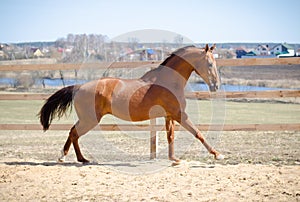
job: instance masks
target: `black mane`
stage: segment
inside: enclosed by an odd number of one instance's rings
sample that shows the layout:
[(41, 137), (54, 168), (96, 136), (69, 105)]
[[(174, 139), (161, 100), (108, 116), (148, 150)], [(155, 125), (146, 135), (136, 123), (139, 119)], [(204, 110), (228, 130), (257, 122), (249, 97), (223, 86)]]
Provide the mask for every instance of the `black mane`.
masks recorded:
[(191, 45), (192, 46), (188, 46), (180, 48), (173, 52), (156, 68), (153, 69), (145, 73), (141, 78), (142, 80), (146, 81), (150, 81), (156, 78), (159, 73), (162, 69), (166, 67), (166, 65), (171, 59), (177, 55), (177, 56), (181, 54), (181, 52), (186, 51), (186, 49), (191, 48), (195, 48), (195, 46)]
[(184, 51), (189, 48), (194, 47), (196, 46), (192, 45), (189, 45), (191, 46), (186, 46), (178, 49), (175, 51), (171, 53), (172, 54), (168, 56), (160, 65), (165, 66), (168, 62), (170, 60), (176, 55), (177, 55), (181, 52)]

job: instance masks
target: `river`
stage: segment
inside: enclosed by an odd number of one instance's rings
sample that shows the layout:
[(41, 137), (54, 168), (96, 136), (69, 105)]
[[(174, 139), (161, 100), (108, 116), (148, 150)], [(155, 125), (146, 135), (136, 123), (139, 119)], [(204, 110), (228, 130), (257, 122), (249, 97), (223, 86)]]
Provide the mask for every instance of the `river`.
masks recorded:
[[(65, 86), (77, 84), (82, 84), (87, 82), (87, 80), (85, 80), (65, 79), (63, 82), (61, 79), (39, 79), (35, 80), (35, 85), (56, 87), (65, 85)], [(262, 87), (256, 86), (232, 85), (226, 84), (221, 86), (221, 90), (224, 91), (256, 91), (277, 90), (285, 90), (287, 89), (279, 88)], [(187, 87), (186, 88), (187, 91), (208, 91), (208, 88), (206, 84), (202, 83), (188, 83)], [(12, 78), (0, 78), (0, 86), (2, 85), (6, 86), (8, 85), (12, 87), (13, 87), (16, 82), (16, 80)]]

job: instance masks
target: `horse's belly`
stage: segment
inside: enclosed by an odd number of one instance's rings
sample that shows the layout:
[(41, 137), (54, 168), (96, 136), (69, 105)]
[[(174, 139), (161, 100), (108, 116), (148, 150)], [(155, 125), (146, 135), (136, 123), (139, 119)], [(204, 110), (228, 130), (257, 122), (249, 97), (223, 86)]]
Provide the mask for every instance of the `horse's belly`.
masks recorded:
[(129, 97), (126, 100), (123, 96), (123, 98), (117, 99), (113, 99), (111, 110), (112, 114), (113, 115), (124, 120), (131, 121), (142, 121), (150, 119), (152, 111), (154, 111), (152, 109), (154, 104), (153, 104), (142, 102), (146, 100)]
[(157, 95), (151, 90), (151, 84), (143, 82), (137, 81), (131, 81), (129, 82), (125, 81), (121, 81), (116, 87), (113, 92), (111, 108), (111, 113), (119, 118), (130, 121), (141, 121), (156, 117), (164, 116), (165, 114), (164, 110), (162, 110), (162, 107), (158, 107), (157, 99)]
[(131, 121), (142, 121), (158, 117), (162, 117), (166, 116), (166, 113), (164, 108), (158, 105), (152, 104), (154, 105), (148, 106), (136, 106), (120, 105), (120, 107), (116, 108), (112, 108), (112, 114), (117, 117), (124, 120)]

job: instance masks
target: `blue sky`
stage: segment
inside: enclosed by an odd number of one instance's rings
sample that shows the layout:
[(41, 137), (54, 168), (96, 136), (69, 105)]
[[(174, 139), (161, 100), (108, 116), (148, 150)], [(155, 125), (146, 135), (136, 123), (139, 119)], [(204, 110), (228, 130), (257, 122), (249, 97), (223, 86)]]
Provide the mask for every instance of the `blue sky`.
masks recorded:
[(145, 1), (141, 0), (106, 0), (51, 0), (47, 1), (37, 0), (0, 0), (0, 6), (1, 10), (0, 15), (1, 23), (0, 42), (8, 43), (38, 41), (53, 41), (62, 37), (66, 37), (68, 33), (79, 34), (103, 34), (111, 38), (127, 32), (144, 29), (155, 29), (166, 30), (183, 35), (195, 42), (205, 43), (246, 42), (277, 42), (300, 43), (300, 20), (299, 16), (300, 4), (300, 0), (250, 0), (248, 1), (236, 0), (149, 0)]

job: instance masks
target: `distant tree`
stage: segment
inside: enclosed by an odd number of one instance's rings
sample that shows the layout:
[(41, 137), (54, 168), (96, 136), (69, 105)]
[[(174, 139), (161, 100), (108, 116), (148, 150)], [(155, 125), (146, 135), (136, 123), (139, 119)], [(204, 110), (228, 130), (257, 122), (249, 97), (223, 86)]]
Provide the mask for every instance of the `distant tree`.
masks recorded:
[(68, 34), (66, 38), (61, 38), (57, 39), (55, 43), (55, 47), (64, 49), (69, 48), (73, 51), (66, 53), (64, 51), (63, 55), (62, 62), (83, 62), (89, 60), (90, 58), (96, 60), (105, 60), (106, 56), (106, 52), (105, 43), (108, 42), (108, 37), (104, 35), (88, 34), (90, 35), (84, 34), (75, 34), (77, 35), (72, 34)]
[(71, 33), (67, 35), (67, 41), (68, 45), (73, 45), (75, 37), (73, 33), (72, 35)]
[(139, 39), (135, 37), (132, 37), (128, 38), (129, 47), (133, 50), (134, 50), (138, 47)]
[(50, 47), (49, 50), (49, 54), (50, 58), (55, 58), (58, 62), (62, 57), (62, 53), (57, 50), (58, 49), (54, 47)]
[(179, 35), (178, 35), (174, 37), (174, 42), (178, 47), (182, 46), (183, 42), (183, 36)]
[(66, 42), (65, 38), (58, 38), (55, 42), (55, 47), (60, 48), (58, 47), (62, 48), (65, 48), (66, 44)]

